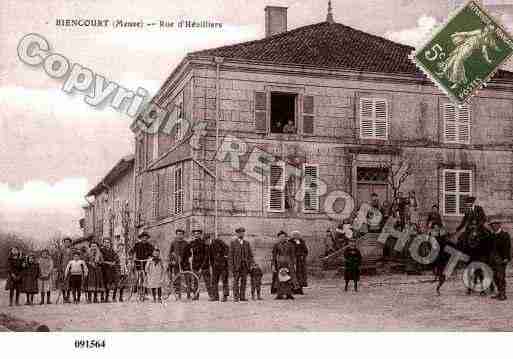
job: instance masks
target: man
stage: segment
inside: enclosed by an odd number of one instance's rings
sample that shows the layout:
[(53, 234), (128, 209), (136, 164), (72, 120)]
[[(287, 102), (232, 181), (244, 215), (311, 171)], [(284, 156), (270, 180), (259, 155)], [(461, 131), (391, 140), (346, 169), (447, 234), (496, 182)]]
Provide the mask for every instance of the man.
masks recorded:
[(226, 302), (229, 295), (228, 274), (228, 266), (229, 248), (220, 238), (214, 238), (209, 248), (210, 263), (212, 270), (212, 277), (211, 292), (212, 296), (211, 301), (219, 301), (219, 280), (222, 280), (223, 297), (221, 301)]
[(246, 296), (246, 289), (247, 277), (254, 262), (253, 253), (250, 244), (244, 239), (245, 229), (241, 227), (235, 230), (236, 234), (236, 238), (233, 239), (230, 245), (229, 265), (232, 269), (233, 277), (233, 288), (234, 302), (243, 301), (247, 301)]
[[(171, 243), (168, 257), (170, 265), (169, 269), (170, 271), (170, 277), (173, 275), (178, 275), (182, 271), (190, 271), (190, 266), (189, 259), (191, 255), (189, 246), (188, 242), (184, 239), (185, 235), (185, 231), (182, 229), (175, 229), (175, 239)], [(181, 279), (180, 277), (176, 284), (175, 290), (177, 291), (178, 299), (181, 299)], [(190, 299), (190, 291), (191, 287), (190, 283), (186, 283), (187, 299)]]
[(303, 287), (307, 287), (307, 271), (306, 260), (308, 253), (308, 249), (305, 242), (301, 237), (299, 231), (296, 230), (291, 233), (291, 237), (290, 241), (295, 248), (296, 261), (295, 266), (296, 275), (298, 284), (298, 288), (293, 293), (303, 295)]
[(282, 133), (283, 132), (285, 134), (295, 134), (296, 132), (296, 127), (294, 126), (294, 122), (293, 120), (289, 120), (283, 127)]
[[(278, 234), (278, 243), (275, 244), (272, 251), (273, 277), (271, 288), (271, 294), (277, 293), (276, 299), (283, 299), (278, 289), (278, 274), (282, 268), (286, 268), (291, 278), (292, 290), (296, 292), (299, 288), (295, 271), (296, 259), (295, 246), (289, 241), (287, 233), (281, 230)], [(287, 294), (287, 299), (293, 299), (292, 294)]]
[(69, 281), (66, 277), (65, 272), (67, 265), (73, 258), (73, 254), (72, 243), (71, 238), (65, 237), (63, 240), (63, 248), (59, 250), (57, 259), (58, 281), (61, 290), (64, 303), (70, 303), (70, 296)]
[[(135, 268), (137, 275), (138, 280), (144, 279), (145, 273), (145, 268), (147, 261), (151, 259), (154, 251), (154, 247), (151, 243), (147, 242), (150, 237), (149, 232), (143, 231), (138, 235), (139, 242), (135, 243), (133, 248), (130, 253), (134, 258)], [(147, 292), (147, 288), (145, 288), (145, 295)]]
[(153, 254), (154, 246), (148, 241), (150, 237), (149, 232), (143, 231), (138, 235), (139, 241), (135, 243), (133, 249), (131, 250), (131, 254), (134, 255), (135, 267), (136, 271), (144, 271), (145, 266), (147, 261), (151, 258)]
[(438, 205), (434, 204), (432, 207), (431, 211), (428, 215), (426, 222), (426, 228), (431, 228), (436, 225), (436, 226), (441, 227), (443, 226), (442, 218), (439, 212), (439, 210)]
[(367, 221), (369, 232), (374, 233), (379, 233), (381, 230), (383, 222), (383, 213), (382, 208), (380, 204), (378, 195), (376, 193), (372, 193), (371, 198), (370, 208), (367, 214)]
[[(203, 231), (200, 229), (192, 230), (193, 241), (189, 244), (190, 250), (190, 254), (192, 257), (192, 270), (199, 278), (203, 277), (208, 296), (211, 298), (210, 282), (211, 276), (210, 277), (209, 260), (209, 249), (207, 244), (203, 236)], [(196, 295), (192, 300), (199, 300), (199, 290)]]
[(498, 294), (491, 298), (497, 299), (502, 301), (507, 299), (506, 294), (506, 265), (511, 259), (511, 238), (509, 234), (503, 230), (500, 220), (494, 217), (490, 222), (492, 229), (492, 259), (494, 274), (494, 280), (498, 288)]
[(101, 263), (101, 267), (105, 291), (104, 303), (109, 303), (109, 298), (110, 290), (116, 291), (117, 287), (117, 283), (119, 279), (119, 264), (120, 262), (117, 253), (113, 250), (112, 245), (110, 238), (106, 238), (104, 241), (104, 245), (100, 248), (103, 258), (103, 262)]

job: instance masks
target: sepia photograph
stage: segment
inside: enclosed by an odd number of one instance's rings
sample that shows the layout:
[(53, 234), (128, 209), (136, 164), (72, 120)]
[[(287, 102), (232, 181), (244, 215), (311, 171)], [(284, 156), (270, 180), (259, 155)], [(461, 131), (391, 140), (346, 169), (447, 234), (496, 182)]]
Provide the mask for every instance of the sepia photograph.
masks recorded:
[[(357, 332), (511, 332), (513, 328), (513, 279), (511, 239), (513, 224), (513, 0), (251, 0), (123, 0), (3, 0), (0, 7), (0, 343), (7, 344), (19, 332), (71, 333), (68, 345), (76, 350), (101, 349), (109, 345), (109, 332), (193, 332), (197, 335), (213, 332)], [(254, 348), (257, 341), (250, 335), (247, 345)]]

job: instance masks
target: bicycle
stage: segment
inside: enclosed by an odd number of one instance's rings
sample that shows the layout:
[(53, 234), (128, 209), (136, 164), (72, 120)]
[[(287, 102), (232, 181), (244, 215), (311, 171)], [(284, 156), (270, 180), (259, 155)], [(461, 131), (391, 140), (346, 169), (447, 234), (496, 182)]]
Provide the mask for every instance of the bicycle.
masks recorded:
[[(135, 300), (139, 302), (145, 300), (146, 294), (146, 288), (145, 283), (146, 277), (144, 268), (149, 259), (144, 260), (140, 260), (134, 259), (133, 261), (133, 265), (131, 265), (133, 269), (130, 271), (130, 275), (128, 280), (130, 284), (130, 292), (128, 300), (130, 300), (135, 292), (136, 296)], [(138, 270), (135, 264), (137, 262), (143, 263), (142, 268)]]
[(192, 298), (196, 297), (199, 293), (200, 289), (199, 281), (199, 277), (192, 271), (187, 270), (183, 271), (180, 262), (178, 262), (178, 273), (173, 276), (172, 271), (174, 267), (171, 262), (168, 268), (168, 276), (169, 280), (163, 291), (163, 299), (167, 300), (173, 293), (176, 301), (180, 300), (182, 292), (188, 293), (188, 299), (192, 294)]

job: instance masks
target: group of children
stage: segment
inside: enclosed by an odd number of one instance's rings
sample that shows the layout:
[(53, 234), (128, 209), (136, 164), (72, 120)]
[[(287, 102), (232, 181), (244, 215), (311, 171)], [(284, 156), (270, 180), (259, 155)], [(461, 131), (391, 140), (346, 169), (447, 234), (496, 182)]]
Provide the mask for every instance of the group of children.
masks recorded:
[(14, 247), (10, 250), (8, 261), (8, 276), (5, 289), (9, 291), (9, 306), (20, 305), (20, 294), (25, 292), (26, 296), (25, 305), (33, 305), (35, 295), (40, 292), (40, 305), (45, 304), (45, 297), (47, 304), (51, 304), (51, 278), (53, 271), (53, 261), (48, 250), (43, 250), (39, 259), (37, 261), (35, 255), (31, 254), (24, 256), (18, 248)]

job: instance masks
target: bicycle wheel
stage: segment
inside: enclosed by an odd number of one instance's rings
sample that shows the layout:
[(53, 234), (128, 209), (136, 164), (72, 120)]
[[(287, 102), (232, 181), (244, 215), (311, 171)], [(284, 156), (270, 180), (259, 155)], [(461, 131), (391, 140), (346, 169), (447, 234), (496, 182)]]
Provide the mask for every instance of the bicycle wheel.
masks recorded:
[(187, 294), (192, 295), (192, 299), (199, 294), (199, 279), (197, 275), (191, 271), (182, 271), (173, 279), (172, 284), (172, 288), (174, 291), (176, 301), (180, 299), (183, 293)]

